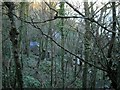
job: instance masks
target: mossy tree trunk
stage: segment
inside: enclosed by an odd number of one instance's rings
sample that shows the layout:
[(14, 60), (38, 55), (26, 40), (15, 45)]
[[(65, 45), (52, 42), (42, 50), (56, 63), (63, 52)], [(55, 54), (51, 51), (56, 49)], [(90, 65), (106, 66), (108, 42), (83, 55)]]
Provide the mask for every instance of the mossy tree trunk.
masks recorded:
[[(64, 76), (64, 51), (61, 47), (61, 63), (62, 77), (62, 85), (63, 83), (62, 87), (64, 88), (65, 81)], [(61, 18), (60, 24), (61, 38), (61, 46), (64, 47), (64, 27), (63, 29), (64, 24), (64, 20), (65, 19)], [(60, 7), (59, 14), (62, 16), (64, 16), (64, 11), (65, 13), (64, 8), (64, 2), (60, 2)]]
[[(53, 56), (53, 52), (54, 52), (53, 48), (53, 44), (52, 39), (50, 42), (51, 48), (50, 52), (51, 50), (50, 54), (51, 53), (50, 59), (51, 61), (51, 88), (55, 87), (53, 86), (54, 78), (53, 79), (54, 75), (53, 73), (54, 69), (54, 67), (53, 63), (54, 65), (53, 61), (54, 62), (53, 58), (54, 60)], [(49, 31), (50, 37), (54, 37), (52, 35), (53, 33), (52, 24), (51, 20), (49, 23)], [(50, 19), (52, 19), (53, 13), (51, 9), (50, 10)], [(52, 3), (54, 2), (48, 2), (51, 4), (49, 4), (52, 8)]]
[[(90, 49), (91, 47), (90, 42), (91, 44), (90, 40), (91, 42), (90, 31), (90, 22), (89, 21), (85, 19), (85, 29), (86, 31), (84, 37), (84, 52), (85, 60), (88, 61), (90, 60)], [(85, 63), (83, 67), (84, 67), (83, 70), (83, 81), (82, 88), (87, 88), (87, 75), (88, 69), (88, 65)], [(88, 2), (84, 2), (84, 6), (85, 14), (86, 17), (89, 17), (89, 6)]]
[[(94, 67), (92, 71), (92, 76), (93, 74), (92, 79), (91, 78), (89, 83), (90, 83), (91, 90), (95, 90), (96, 82), (96, 80), (97, 68)], [(96, 55), (90, 55), (93, 57), (91, 59), (93, 60), (93, 64), (96, 65), (97, 63), (97, 61), (98, 59)], [(93, 2), (90, 2), (91, 8), (90, 7), (91, 11), (90, 9), (91, 12), (90, 13), (92, 17), (94, 13), (94, 9), (93, 6), (94, 6)], [(91, 23), (91, 31), (92, 33), (95, 27), (95, 24), (93, 23)], [(92, 41), (94, 44), (92, 48), (93, 49), (96, 51), (97, 51), (96, 48), (97, 48), (96, 43), (95, 43)], [(98, 30), (95, 31), (96, 35), (96, 39), (98, 39), (99, 32), (98, 31)], [(100, 19), (101, 19), (101, 18), (100, 17)]]
[(18, 37), (19, 33), (16, 28), (15, 23), (15, 22), (13, 14), (13, 10), (15, 9), (15, 6), (13, 2), (4, 2), (8, 9), (8, 15), (11, 25), (10, 27), (11, 29), (9, 33), (10, 35), (10, 39), (12, 43), (12, 51), (15, 64), (15, 68), (16, 70), (15, 75), (16, 73), (16, 78), (17, 82), (15, 87), (12, 87), (15, 88), (17, 87), (18, 88), (20, 88), (20, 90), (22, 90), (23, 86), (23, 82), (22, 75), (21, 67), (19, 59), (19, 52), (18, 41)]
[[(27, 24), (23, 21), (27, 19), (28, 13), (28, 5), (30, 5), (26, 2), (21, 2), (20, 5), (20, 17), (22, 18), (20, 23), (19, 34), (19, 46), (20, 50), (19, 48), (20, 54), (20, 58), (22, 66), (23, 68), (23, 54), (26, 54), (28, 58), (29, 56), (29, 43), (28, 36), (27, 32), (28, 34), (27, 29)], [(23, 39), (23, 37), (24, 37), (24, 38)]]
[(113, 62), (114, 62), (112, 58), (113, 56), (112, 57), (113, 51), (113, 50), (115, 42), (116, 33), (113, 33), (116, 32), (116, 19), (117, 21), (116, 16), (116, 5), (115, 7), (116, 2), (112, 2), (112, 12), (113, 24), (112, 22), (113, 26), (112, 24), (112, 29), (114, 32), (112, 32), (112, 34), (109, 46), (107, 56), (108, 60), (107, 65), (107, 74), (110, 79), (112, 83), (111, 82), (111, 87), (112, 87), (117, 90), (118, 85), (117, 80), (118, 79), (117, 75), (117, 71), (118, 67), (115, 71), (112, 67), (113, 66)]

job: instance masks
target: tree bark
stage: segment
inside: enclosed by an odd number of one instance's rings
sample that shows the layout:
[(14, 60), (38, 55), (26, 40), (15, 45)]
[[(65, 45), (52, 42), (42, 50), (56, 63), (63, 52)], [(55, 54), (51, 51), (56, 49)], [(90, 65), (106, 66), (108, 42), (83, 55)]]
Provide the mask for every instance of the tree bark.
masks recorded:
[[(19, 54), (18, 41), (18, 37), (19, 33), (16, 28), (15, 23), (14, 16), (13, 15), (13, 11), (15, 8), (15, 6), (13, 2), (4, 2), (5, 4), (8, 8), (8, 16), (10, 20), (11, 24), (11, 29), (9, 33), (10, 35), (10, 39), (12, 43), (12, 50), (13, 48), (12, 52), (13, 50), (13, 55), (16, 68), (16, 74), (18, 86), (16, 87), (21, 89), (19, 90), (22, 90), (23, 86), (22, 74), (21, 67), (19, 59)], [(14, 86), (13, 88), (15, 88)]]
[[(107, 71), (108, 76), (112, 82), (111, 85), (114, 89), (117, 89), (117, 71), (112, 69), (112, 62), (113, 64), (112, 57), (112, 53), (115, 40), (116, 33), (111, 33), (113, 34), (112, 35), (109, 46), (108, 50), (107, 59), (108, 57), (107, 69), (108, 73)], [(113, 22), (113, 27), (112, 28), (114, 32), (116, 32), (116, 11), (115, 2), (112, 2), (112, 8)]]
[[(64, 88), (65, 79), (64, 76), (64, 51), (65, 50), (61, 49), (61, 63), (62, 77), (62, 85), (63, 83), (62, 87)], [(61, 46), (64, 47), (64, 33), (63, 29), (64, 23), (64, 19), (61, 19), (60, 24), (61, 38)], [(64, 16), (64, 2), (60, 2), (60, 9), (59, 14), (63, 16)]]
[[(90, 54), (89, 56), (90, 52), (90, 22), (89, 21), (85, 19), (85, 29), (86, 31), (84, 37), (84, 48), (85, 48), (84, 52), (85, 60), (88, 62), (90, 58)], [(86, 62), (83, 69), (83, 81), (82, 88), (87, 88), (87, 78), (88, 66)], [(88, 2), (84, 2), (85, 16), (88, 17), (89, 17), (89, 10), (88, 5), (89, 7)]]

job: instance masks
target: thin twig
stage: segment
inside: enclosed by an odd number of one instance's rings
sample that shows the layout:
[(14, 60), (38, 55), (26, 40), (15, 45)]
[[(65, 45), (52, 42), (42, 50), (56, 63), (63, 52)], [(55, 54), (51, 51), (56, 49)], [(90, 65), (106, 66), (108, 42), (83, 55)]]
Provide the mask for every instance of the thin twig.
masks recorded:
[(92, 18), (87, 17), (80, 12), (78, 11), (80, 10), (78, 10), (72, 6), (73, 5), (68, 2), (66, 1), (65, 0), (66, 4), (67, 4), (76, 12), (82, 16), (82, 18), (83, 16), (85, 20), (86, 19), (90, 21), (95, 23), (100, 26), (104, 29), (110, 32), (115, 33), (116, 33), (116, 32), (108, 29), (102, 25), (97, 21)]
[[(24, 20), (24, 22), (29, 24), (40, 31), (42, 35), (43, 35), (52, 40), (56, 45), (70, 54), (74, 56), (79, 59), (85, 63), (86, 63), (92, 66), (97, 68), (98, 69), (102, 70), (103, 71), (107, 71), (107, 70), (102, 68), (90, 63), (91, 62), (88, 62), (82, 58), (71, 52), (70, 51), (63, 47), (59, 44), (51, 37), (43, 32), (41, 28), (34, 24), (34, 22), (32, 18), (31, 17), (31, 22), (28, 22)], [(20, 20), (22, 19), (18, 17), (17, 17), (14, 13), (14, 16)]]

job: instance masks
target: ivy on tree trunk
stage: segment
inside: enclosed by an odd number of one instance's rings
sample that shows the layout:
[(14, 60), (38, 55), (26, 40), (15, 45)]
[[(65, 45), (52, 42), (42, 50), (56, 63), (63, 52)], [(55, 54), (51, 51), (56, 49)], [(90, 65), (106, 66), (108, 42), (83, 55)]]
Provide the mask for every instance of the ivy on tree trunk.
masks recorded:
[[(4, 2), (5, 4), (8, 8), (8, 16), (10, 20), (11, 24), (11, 28), (10, 26), (11, 29), (9, 33), (10, 35), (10, 39), (12, 43), (12, 47), (13, 51), (12, 49), (13, 53), (13, 56), (16, 68), (15, 67), (16, 71), (16, 77), (17, 83), (17, 88), (20, 88), (20, 90), (22, 90), (23, 86), (22, 74), (21, 67), (19, 59), (19, 54), (18, 41), (18, 37), (19, 33), (16, 28), (15, 23), (14, 16), (13, 15), (13, 11), (15, 7), (14, 3), (12, 2)], [(12, 88), (16, 88), (16, 87), (14, 87)]]

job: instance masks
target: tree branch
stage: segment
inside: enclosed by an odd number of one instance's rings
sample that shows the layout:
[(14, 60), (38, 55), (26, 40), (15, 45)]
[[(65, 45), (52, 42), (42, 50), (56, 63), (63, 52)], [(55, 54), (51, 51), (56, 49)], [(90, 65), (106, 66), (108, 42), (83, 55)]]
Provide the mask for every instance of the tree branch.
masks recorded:
[(92, 18), (87, 17), (80, 12), (69, 3), (70, 2), (65, 1), (66, 3), (67, 4), (76, 12), (82, 16), (82, 18), (83, 16), (85, 20), (86, 19), (97, 24), (97, 25), (101, 26), (101, 27), (109, 32), (116, 33), (116, 32), (108, 29), (95, 20)]
[(58, 11), (53, 8), (45, 1), (44, 1), (47, 6), (52, 10), (56, 12), (56, 17), (58, 15)]
[(39, 27), (35, 25), (34, 24), (32, 18), (31, 21), (33, 23), (28, 23), (31, 25), (35, 28), (39, 30), (41, 33), (43, 35), (52, 40), (56, 45), (64, 50), (70, 54), (74, 56), (79, 59), (85, 63), (86, 63), (92, 66), (97, 68), (98, 69), (102, 70), (103, 71), (107, 71), (107, 70), (92, 64), (91, 63), (86, 61), (82, 58), (71, 52), (65, 48), (63, 47), (59, 44), (51, 37), (43, 32), (40, 27)]
[(57, 19), (58, 18), (62, 18), (66, 19), (71, 18), (84, 18), (82, 17), (78, 16), (80, 17), (76, 16), (56, 16), (53, 18)]
[[(28, 22), (24, 20), (24, 22), (29, 24), (40, 31), (42, 35), (43, 35), (52, 40), (56, 45), (64, 50), (70, 54), (74, 56), (79, 59), (85, 63), (86, 63), (94, 67), (95, 67), (100, 70), (108, 72), (107, 71), (107, 70), (92, 64), (91, 63), (86, 61), (82, 58), (71, 52), (57, 43), (53, 38), (43, 32), (40, 27), (39, 27), (35, 25), (33, 20), (32, 19), (31, 17), (31, 22)], [(20, 17), (16, 17), (18, 16), (14, 14), (14, 16), (20, 20), (22, 19)]]

